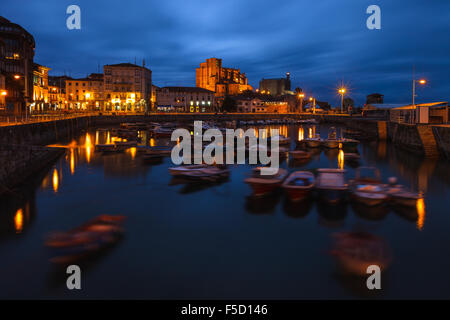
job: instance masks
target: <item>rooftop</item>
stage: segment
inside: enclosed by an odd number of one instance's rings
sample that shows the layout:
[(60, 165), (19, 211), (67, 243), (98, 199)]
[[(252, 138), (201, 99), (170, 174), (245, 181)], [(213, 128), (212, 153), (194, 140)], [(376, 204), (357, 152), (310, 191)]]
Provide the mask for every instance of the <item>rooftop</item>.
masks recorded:
[(172, 86), (167, 86), (165, 87), (160, 88), (162, 89), (166, 89), (173, 92), (193, 92), (191, 93), (198, 92), (209, 93), (214, 94), (214, 92), (203, 88), (197, 87), (190, 87)]

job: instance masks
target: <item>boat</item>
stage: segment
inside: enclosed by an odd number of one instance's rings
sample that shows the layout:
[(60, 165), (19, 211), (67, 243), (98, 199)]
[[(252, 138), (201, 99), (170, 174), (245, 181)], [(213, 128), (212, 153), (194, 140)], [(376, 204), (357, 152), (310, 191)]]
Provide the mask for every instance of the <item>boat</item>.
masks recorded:
[(113, 153), (118, 153), (123, 152), (126, 148), (122, 146), (119, 146), (115, 144), (98, 144), (96, 145), (95, 146), (95, 150), (104, 154)]
[(294, 151), (290, 151), (289, 153), (294, 160), (307, 160), (311, 158), (311, 157), (310, 153), (305, 151), (299, 150), (292, 150)]
[(101, 215), (78, 227), (66, 232), (56, 232), (49, 235), (45, 241), (45, 245), (53, 250), (53, 257), (49, 260), (54, 263), (63, 264), (72, 263), (97, 254), (117, 243), (121, 238), (124, 232), (123, 225), (125, 218), (124, 216), (106, 215)]
[(385, 189), (382, 186), (373, 184), (368, 184), (366, 185), (359, 185), (354, 189), (352, 191), (352, 198), (356, 201), (365, 205), (370, 206), (376, 206), (380, 205), (384, 203), (388, 200), (388, 196), (384, 193)]
[(126, 148), (135, 147), (137, 146), (137, 141), (114, 141), (114, 143), (117, 147), (121, 148), (120, 147)]
[(341, 232), (333, 235), (334, 241), (334, 246), (330, 253), (336, 257), (338, 264), (344, 272), (356, 276), (367, 277), (367, 271), (369, 266), (374, 265), (378, 266), (383, 271), (388, 268), (392, 259), (391, 252), (386, 242), (380, 237), (364, 232)]
[(171, 137), (172, 135), (173, 130), (169, 128), (158, 127), (152, 131), (153, 136), (158, 138), (160, 137), (164, 138)]
[(110, 152), (114, 152), (118, 151), (115, 144), (96, 144), (95, 147), (95, 151), (107, 153)]
[(340, 141), (344, 150), (352, 150), (357, 149), (359, 142), (359, 141), (355, 139), (345, 138), (344, 138), (340, 140)]
[(173, 176), (184, 176), (187, 171), (199, 169), (207, 167), (207, 165), (205, 164), (195, 164), (193, 165), (183, 165), (175, 167), (172, 167), (168, 169), (170, 174)]
[(335, 127), (331, 127), (329, 132), (328, 134), (328, 138), (324, 140), (323, 141), (323, 145), (327, 148), (333, 149), (338, 148), (339, 148), (339, 141), (337, 140), (336, 131)]
[(313, 173), (306, 171), (297, 171), (290, 174), (283, 183), (282, 186), (291, 201), (299, 201), (305, 199), (311, 192), (314, 186), (315, 182), (315, 178)]
[(270, 138), (270, 141), (278, 141), (278, 145), (289, 145), (291, 142), (290, 138), (286, 137), (283, 135), (277, 135)]
[(264, 168), (267, 170), (271, 170), (273, 173), (266, 175), (262, 175), (261, 172), (262, 167), (258, 167), (253, 169), (253, 175), (250, 177), (245, 179), (244, 182), (250, 185), (253, 191), (253, 196), (263, 196), (269, 194), (282, 185), (283, 181), (287, 177), (288, 173), (285, 169), (277, 168)]
[(227, 178), (229, 176), (230, 170), (225, 167), (227, 166), (218, 166), (208, 165), (207, 167), (191, 170), (189, 170), (184, 173), (183, 177), (194, 180), (212, 181), (216, 181), (218, 180)]
[(344, 160), (347, 161), (352, 161), (356, 162), (360, 160), (360, 155), (356, 153), (344, 153)]
[(309, 148), (316, 148), (320, 147), (321, 143), (321, 140), (319, 135), (314, 136), (316, 137), (306, 138), (304, 140), (306, 144)]
[[(360, 167), (356, 169), (355, 178), (351, 180), (352, 198), (356, 201), (364, 204), (368, 206), (373, 206), (380, 205), (387, 201), (388, 197), (386, 194), (386, 189), (381, 180), (380, 172), (377, 168), (373, 167)], [(362, 175), (362, 171), (368, 173), (367, 175)]]
[(154, 155), (167, 156), (171, 155), (172, 149), (170, 146), (156, 146), (152, 147), (148, 147), (146, 150), (145, 154), (148, 155)]
[(386, 194), (389, 198), (389, 201), (394, 205), (398, 205), (408, 207), (416, 207), (418, 202), (419, 201), (424, 199), (424, 194), (420, 192), (416, 192), (408, 191), (404, 186), (400, 185), (396, 185), (394, 186), (388, 186), (386, 189)]
[(318, 173), (316, 181), (315, 187), (318, 193), (319, 198), (326, 202), (330, 204), (337, 204), (344, 201), (346, 197), (348, 190), (348, 185), (345, 180), (345, 170), (339, 169), (318, 169), (317, 172)]

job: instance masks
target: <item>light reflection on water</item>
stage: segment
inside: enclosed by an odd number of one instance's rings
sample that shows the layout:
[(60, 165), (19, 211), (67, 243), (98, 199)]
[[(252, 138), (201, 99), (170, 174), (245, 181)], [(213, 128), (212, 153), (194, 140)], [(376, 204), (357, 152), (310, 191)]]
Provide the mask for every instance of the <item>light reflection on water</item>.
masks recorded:
[[(384, 238), (393, 250), (394, 258), (382, 297), (450, 297), (449, 282), (443, 284), (438, 272), (450, 267), (448, 251), (442, 244), (450, 240), (447, 230), (450, 223), (445, 200), (449, 197), (450, 166), (442, 161), (424, 160), (398, 150), (384, 142), (369, 142), (360, 144), (361, 165), (376, 166), (381, 170), (383, 181), (393, 175), (412, 189), (426, 192), (425, 201), (419, 201), (413, 210), (362, 207), (352, 203), (332, 208), (314, 200), (294, 205), (280, 192), (263, 199), (252, 199), (249, 187), (242, 182), (250, 171), (250, 166), (231, 166), (232, 173), (229, 180), (205, 185), (175, 181), (168, 174), (167, 168), (171, 166), (169, 157), (157, 165), (144, 164), (136, 148), (130, 148), (125, 153), (104, 155), (95, 151), (94, 143), (112, 143), (118, 138), (109, 130), (87, 132), (65, 144), (68, 152), (18, 200), (9, 199), (2, 209), (1, 239), (21, 239), (24, 250), (18, 251), (18, 243), (2, 241), (0, 245), (10, 277), (0, 279), (0, 297), (13, 293), (18, 297), (65, 297), (65, 291), (50, 285), (46, 278), (51, 269), (42, 239), (50, 231), (71, 229), (101, 213), (128, 215), (127, 235), (122, 244), (88, 269), (88, 277), (94, 282), (86, 294), (102, 297), (171, 298), (189, 297), (212, 298), (228, 297), (245, 298), (348, 298), (362, 295), (360, 288), (355, 290), (351, 280), (337, 276), (333, 259), (325, 253), (329, 248), (331, 234), (340, 231), (368, 231)], [(345, 168), (349, 179), (354, 176), (354, 168), (344, 160), (344, 150), (328, 150), (311, 148), (312, 159), (301, 164), (286, 158), (280, 165), (291, 170), (312, 170), (322, 167)], [(292, 139), (291, 149), (295, 147), (295, 140), (302, 141), (306, 132), (310, 138), (318, 134), (326, 139), (328, 126), (267, 126), (266, 135), (274, 128)], [(170, 141), (151, 138), (144, 132), (140, 132), (141, 146), (168, 145)], [(15, 277), (16, 271), (31, 274), (38, 280), (36, 286), (28, 290), (26, 282)], [(107, 289), (93, 281), (107, 277), (114, 277), (116, 282)], [(409, 281), (419, 273), (428, 279), (413, 286)], [(20, 266), (24, 258), (33, 264), (33, 271)], [(116, 279), (119, 272), (123, 277)]]

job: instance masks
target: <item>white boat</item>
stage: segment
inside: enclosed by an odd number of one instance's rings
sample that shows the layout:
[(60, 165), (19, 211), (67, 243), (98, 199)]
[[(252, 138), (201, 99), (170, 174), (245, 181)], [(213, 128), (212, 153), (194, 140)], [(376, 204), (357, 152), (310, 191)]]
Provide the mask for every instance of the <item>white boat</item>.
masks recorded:
[(330, 204), (337, 204), (345, 200), (348, 190), (348, 185), (345, 180), (345, 170), (337, 169), (317, 169), (318, 174), (315, 187), (318, 193), (319, 198)]

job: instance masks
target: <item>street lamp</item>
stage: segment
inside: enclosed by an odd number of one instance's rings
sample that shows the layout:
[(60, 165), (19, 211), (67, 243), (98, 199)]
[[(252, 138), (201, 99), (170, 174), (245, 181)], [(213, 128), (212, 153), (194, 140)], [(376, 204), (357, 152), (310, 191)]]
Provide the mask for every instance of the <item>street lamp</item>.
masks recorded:
[(413, 107), (415, 104), (415, 86), (416, 82), (422, 85), (424, 85), (428, 82), (424, 79), (417, 80), (413, 79)]
[(313, 114), (315, 114), (316, 101), (315, 97), (310, 97), (309, 100), (310, 101), (314, 102), (313, 103)]
[(300, 99), (300, 113), (304, 112), (303, 111), (303, 100), (305, 96), (304, 93), (299, 93), (298, 96)]
[(341, 113), (343, 113), (343, 99), (345, 92), (346, 94), (346, 88), (344, 87), (341, 87), (338, 91), (340, 95), (341, 93)]

